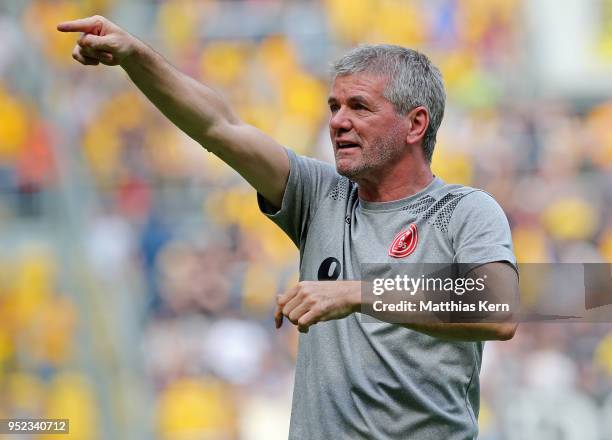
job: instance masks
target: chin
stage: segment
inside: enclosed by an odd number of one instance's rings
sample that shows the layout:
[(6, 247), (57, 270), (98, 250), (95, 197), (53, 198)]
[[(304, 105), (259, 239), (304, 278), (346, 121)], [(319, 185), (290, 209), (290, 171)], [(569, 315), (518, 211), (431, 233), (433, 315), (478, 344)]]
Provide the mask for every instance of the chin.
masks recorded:
[(360, 175), (362, 171), (363, 171), (361, 167), (357, 166), (353, 166), (341, 165), (343, 164), (337, 162), (336, 167), (337, 173), (343, 176), (353, 180)]
[(350, 170), (343, 169), (337, 168), (337, 173), (340, 175), (348, 178), (351, 179), (354, 177)]
[(347, 176), (351, 174), (351, 172), (353, 167), (346, 161), (341, 159), (336, 158), (335, 164), (337, 173), (343, 176), (349, 177)]

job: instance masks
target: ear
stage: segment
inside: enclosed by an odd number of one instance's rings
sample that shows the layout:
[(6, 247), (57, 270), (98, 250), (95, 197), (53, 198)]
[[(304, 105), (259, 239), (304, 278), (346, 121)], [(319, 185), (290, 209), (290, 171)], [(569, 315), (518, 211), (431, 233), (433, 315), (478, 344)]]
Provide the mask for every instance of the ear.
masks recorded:
[(424, 106), (417, 106), (406, 115), (409, 123), (409, 128), (406, 140), (408, 144), (413, 144), (421, 142), (430, 123), (428, 111)]

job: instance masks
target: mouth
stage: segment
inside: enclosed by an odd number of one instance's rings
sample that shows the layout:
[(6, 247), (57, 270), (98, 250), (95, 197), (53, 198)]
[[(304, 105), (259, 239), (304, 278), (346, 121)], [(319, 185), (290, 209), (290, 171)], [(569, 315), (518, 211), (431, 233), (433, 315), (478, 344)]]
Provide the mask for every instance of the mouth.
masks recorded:
[(350, 150), (362, 147), (357, 143), (352, 142), (348, 141), (336, 141), (336, 143), (335, 143), (337, 151), (344, 150)]

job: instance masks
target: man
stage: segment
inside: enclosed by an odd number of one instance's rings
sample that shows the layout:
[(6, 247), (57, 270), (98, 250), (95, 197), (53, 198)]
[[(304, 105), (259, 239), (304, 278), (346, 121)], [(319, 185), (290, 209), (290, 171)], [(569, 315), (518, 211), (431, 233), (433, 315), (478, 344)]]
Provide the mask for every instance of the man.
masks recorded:
[(446, 184), (431, 173), (430, 162), (446, 99), (440, 73), (423, 54), (396, 46), (364, 46), (351, 51), (335, 64), (329, 103), (331, 114), (329, 125), (337, 168), (311, 159), (297, 156), (255, 128), (242, 122), (219, 94), (176, 70), (152, 49), (103, 17), (97, 16), (59, 24), (60, 32), (82, 32), (72, 56), (84, 65), (120, 65), (139, 88), (173, 123), (240, 173), (257, 191), (261, 210), (281, 227), (300, 249), (300, 283), (279, 297), (275, 317), (278, 328), (286, 317), (301, 330), (290, 431), (291, 439), (470, 439), (476, 437), (479, 396), (478, 377), (484, 340), (512, 338), (517, 325), (510, 323), (367, 323), (362, 319), (360, 282), (362, 263), (471, 263), (474, 267), (468, 275), (496, 280), (498, 295), (515, 295), (518, 283), (508, 224), (502, 210), (488, 194), (471, 188)]

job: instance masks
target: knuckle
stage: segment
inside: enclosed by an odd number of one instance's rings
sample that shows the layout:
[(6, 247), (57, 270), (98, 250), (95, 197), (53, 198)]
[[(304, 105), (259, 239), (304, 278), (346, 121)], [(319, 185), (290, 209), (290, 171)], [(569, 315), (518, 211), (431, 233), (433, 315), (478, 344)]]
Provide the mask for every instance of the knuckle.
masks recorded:
[(113, 51), (114, 51), (118, 50), (120, 46), (120, 42), (115, 38), (110, 38), (107, 43), (109, 48)]

